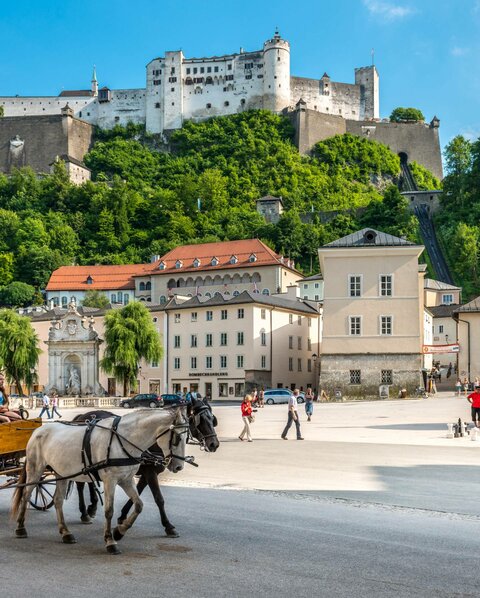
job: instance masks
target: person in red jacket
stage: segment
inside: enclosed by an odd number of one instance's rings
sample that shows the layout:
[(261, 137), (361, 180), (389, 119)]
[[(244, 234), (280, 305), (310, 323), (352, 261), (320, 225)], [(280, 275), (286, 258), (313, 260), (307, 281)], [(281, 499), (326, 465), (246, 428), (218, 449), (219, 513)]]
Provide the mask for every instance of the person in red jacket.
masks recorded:
[(240, 440), (243, 441), (246, 434), (248, 442), (252, 442), (249, 423), (250, 423), (252, 416), (252, 395), (247, 394), (244, 398), (241, 404), (242, 419), (244, 423), (244, 427), (239, 437)]
[(472, 420), (475, 426), (478, 428), (480, 427), (480, 386), (476, 385), (473, 393), (468, 395), (467, 399), (471, 404), (471, 408)]

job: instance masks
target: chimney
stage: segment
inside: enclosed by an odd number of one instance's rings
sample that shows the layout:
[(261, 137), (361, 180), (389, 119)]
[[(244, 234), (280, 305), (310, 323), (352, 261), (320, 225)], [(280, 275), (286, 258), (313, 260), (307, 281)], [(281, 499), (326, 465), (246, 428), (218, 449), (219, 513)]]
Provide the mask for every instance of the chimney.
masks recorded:
[(299, 298), (300, 294), (300, 287), (297, 285), (290, 285), (287, 287), (286, 298), (290, 300), (295, 301)]

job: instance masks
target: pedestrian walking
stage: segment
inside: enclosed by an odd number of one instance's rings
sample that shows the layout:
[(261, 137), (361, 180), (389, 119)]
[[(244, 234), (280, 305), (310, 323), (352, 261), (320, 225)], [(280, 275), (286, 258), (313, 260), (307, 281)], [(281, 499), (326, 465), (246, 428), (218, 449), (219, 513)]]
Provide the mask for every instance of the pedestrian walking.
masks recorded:
[(40, 413), (38, 417), (42, 418), (42, 416), (46, 411), (48, 419), (51, 419), (51, 416), (49, 408), (50, 402), (50, 397), (46, 394), (44, 392), (42, 400), (42, 408)]
[(462, 383), (460, 379), (461, 378), (457, 378), (456, 385), (455, 383), (456, 396), (459, 397), (461, 396), (462, 387)]
[(282, 439), (287, 440), (287, 435), (290, 428), (293, 422), (295, 423), (297, 436), (297, 440), (303, 440), (303, 437), (301, 435), (300, 424), (298, 412), (298, 400), (299, 390), (295, 389), (289, 399), (288, 406), (288, 418), (287, 423), (285, 427), (281, 436)]
[(261, 388), (258, 394), (258, 405), (260, 408), (264, 408), (264, 387), (261, 387)]
[(463, 382), (463, 389), (465, 397), (467, 397), (468, 390), (469, 386), (469, 381), (467, 377), (464, 377)]
[(53, 420), (56, 413), (60, 419), (63, 416), (59, 413), (58, 408), (58, 396), (54, 393), (51, 398), (51, 416)]
[(240, 440), (243, 441), (246, 435), (248, 442), (253, 442), (251, 435), (250, 428), (250, 423), (253, 423), (254, 419), (253, 418), (252, 399), (253, 399), (252, 395), (246, 394), (241, 405), (241, 409), (242, 419), (244, 423), (244, 427), (239, 437)]
[(311, 387), (308, 387), (306, 392), (305, 395), (305, 410), (307, 417), (307, 421), (311, 421), (311, 418), (313, 414), (313, 405), (314, 395)]
[(257, 387), (254, 387), (251, 397), (253, 398), (251, 400), (253, 405), (257, 405), (258, 399), (258, 394)]
[(475, 386), (474, 392), (468, 395), (467, 399), (471, 405), (471, 414), (473, 423), (475, 427), (480, 428), (480, 386)]

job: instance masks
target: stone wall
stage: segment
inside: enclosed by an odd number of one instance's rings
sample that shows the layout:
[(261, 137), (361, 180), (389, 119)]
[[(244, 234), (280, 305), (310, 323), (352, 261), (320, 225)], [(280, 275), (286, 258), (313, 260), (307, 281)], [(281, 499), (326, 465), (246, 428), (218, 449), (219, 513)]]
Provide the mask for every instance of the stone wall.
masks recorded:
[[(413, 395), (416, 387), (424, 384), (421, 380), (422, 356), (418, 354), (369, 354), (337, 355), (333, 354), (321, 356), (320, 385), (330, 396), (334, 396), (335, 391), (340, 391), (343, 396), (365, 398), (379, 396), (379, 387), (382, 383), (381, 370), (392, 370), (393, 379), (390, 388), (390, 397), (397, 397), (400, 388), (405, 387), (410, 395)], [(361, 370), (361, 384), (357, 385), (350, 384), (350, 370)]]
[(290, 118), (295, 129), (295, 136), (294, 141), (301, 154), (307, 154), (317, 142), (339, 134), (344, 134), (346, 131), (346, 120), (340, 116), (322, 114), (312, 110), (301, 108), (293, 112), (287, 113)]
[(92, 144), (92, 125), (66, 115), (49, 115), (42, 116), (6, 117), (0, 119), (0, 172), (9, 173), (15, 167), (29, 166), (38, 173), (50, 173), (50, 166), (57, 156), (69, 155), (80, 162)]

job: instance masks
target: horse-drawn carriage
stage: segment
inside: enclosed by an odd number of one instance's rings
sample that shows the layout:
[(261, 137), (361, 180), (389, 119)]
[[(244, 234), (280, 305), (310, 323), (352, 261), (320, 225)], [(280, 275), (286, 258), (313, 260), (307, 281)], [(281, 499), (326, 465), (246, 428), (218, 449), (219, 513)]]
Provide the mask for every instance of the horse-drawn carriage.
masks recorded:
[[(0, 476), (5, 476), (6, 480), (0, 483), (0, 490), (14, 486), (17, 482), (24, 468), (24, 462), (26, 447), (29, 440), (35, 429), (39, 428), (42, 424), (41, 418), (27, 420), (24, 419), (0, 424)], [(55, 485), (55, 481), (46, 470), (39, 483), (35, 488), (29, 502), (36, 510), (48, 510), (53, 504), (53, 497)]]

